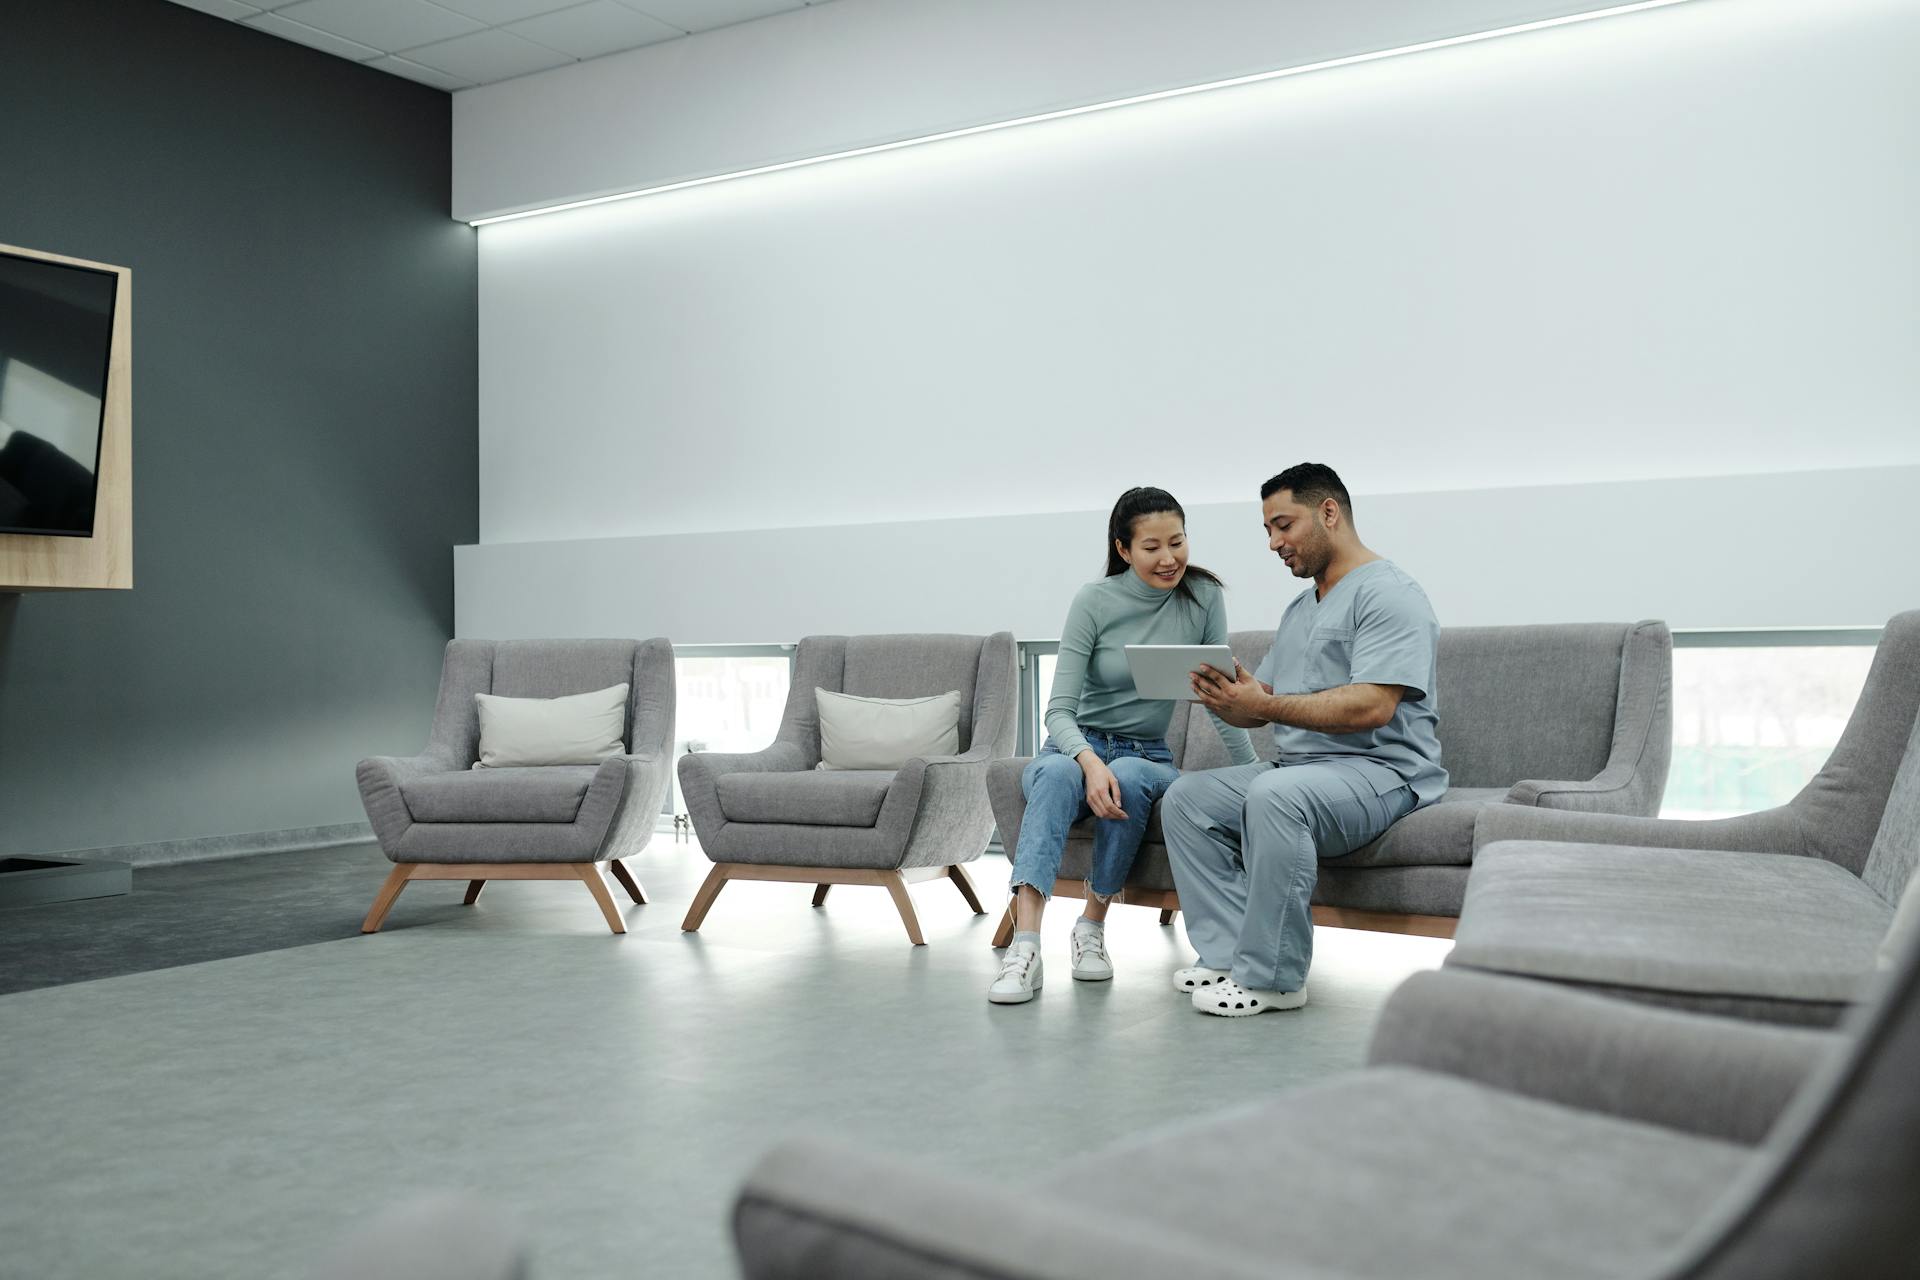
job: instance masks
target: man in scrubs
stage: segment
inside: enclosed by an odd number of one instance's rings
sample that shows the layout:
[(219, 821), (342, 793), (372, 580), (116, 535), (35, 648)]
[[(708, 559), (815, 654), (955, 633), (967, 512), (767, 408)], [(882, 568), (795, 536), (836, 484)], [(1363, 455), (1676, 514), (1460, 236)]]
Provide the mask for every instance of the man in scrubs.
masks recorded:
[(1227, 1017), (1304, 1006), (1313, 935), (1310, 905), (1320, 859), (1341, 857), (1379, 837), (1395, 820), (1440, 798), (1448, 784), (1436, 731), (1436, 617), (1422, 589), (1405, 571), (1367, 548), (1357, 536), (1349, 493), (1331, 467), (1304, 462), (1272, 478), (1260, 490), (1269, 545), (1295, 577), (1314, 582), (1287, 606), (1269, 654), (1256, 673), (1203, 669), (1194, 677), (1195, 696), (1231, 726), (1271, 726), (1278, 760), (1184, 774), (1162, 799), (1163, 831), (1196, 965), (1175, 973), (1175, 987), (1191, 993), (1196, 1010)]

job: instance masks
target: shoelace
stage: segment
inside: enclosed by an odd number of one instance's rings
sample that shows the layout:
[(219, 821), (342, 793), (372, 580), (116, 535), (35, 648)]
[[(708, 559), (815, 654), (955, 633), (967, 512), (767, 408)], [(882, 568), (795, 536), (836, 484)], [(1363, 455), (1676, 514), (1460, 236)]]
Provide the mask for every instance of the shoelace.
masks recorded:
[(1024, 982), (1038, 953), (1024, 948), (1010, 949), (1003, 962), (1003, 968), (1000, 976), (1002, 980), (1010, 978)]
[(1102, 935), (1089, 930), (1076, 930), (1071, 935), (1074, 962), (1077, 966), (1091, 955), (1104, 959), (1105, 955)]

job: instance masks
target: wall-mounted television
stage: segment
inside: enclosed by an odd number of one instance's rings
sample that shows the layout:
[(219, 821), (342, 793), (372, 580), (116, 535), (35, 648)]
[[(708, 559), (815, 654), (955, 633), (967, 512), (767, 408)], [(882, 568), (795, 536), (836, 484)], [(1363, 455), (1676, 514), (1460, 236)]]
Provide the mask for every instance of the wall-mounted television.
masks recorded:
[(0, 533), (90, 537), (93, 533), (117, 284), (115, 272), (0, 252)]

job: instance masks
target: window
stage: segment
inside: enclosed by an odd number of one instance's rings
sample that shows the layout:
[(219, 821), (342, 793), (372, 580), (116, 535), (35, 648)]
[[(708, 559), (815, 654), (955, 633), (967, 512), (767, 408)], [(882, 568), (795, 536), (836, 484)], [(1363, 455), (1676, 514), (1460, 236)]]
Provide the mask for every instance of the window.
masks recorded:
[[(676, 646), (676, 754), (683, 751), (752, 752), (771, 746), (778, 731), (791, 680), (791, 646), (773, 645)], [(664, 812), (683, 812), (676, 772)]]
[(1679, 818), (1712, 818), (1756, 811), (1785, 803), (1822, 767), (1844, 729), (1867, 676), (1878, 634), (1871, 631), (1685, 633), (1675, 636), (1673, 704), (1673, 755), (1661, 816)]

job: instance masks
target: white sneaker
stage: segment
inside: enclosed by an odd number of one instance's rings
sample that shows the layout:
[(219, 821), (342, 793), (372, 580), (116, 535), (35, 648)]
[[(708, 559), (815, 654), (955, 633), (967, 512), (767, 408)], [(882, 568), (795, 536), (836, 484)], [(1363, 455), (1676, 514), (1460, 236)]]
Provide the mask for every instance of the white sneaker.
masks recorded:
[(1176, 990), (1189, 994), (1202, 989), (1211, 987), (1230, 977), (1228, 970), (1216, 969), (1200, 965), (1196, 965), (1174, 971), (1173, 984)]
[(1072, 978), (1082, 981), (1107, 981), (1113, 978), (1113, 969), (1104, 945), (1104, 929), (1076, 924), (1071, 933), (1072, 961)]
[(1036, 946), (1029, 942), (1015, 942), (1006, 951), (1000, 976), (990, 987), (988, 997), (990, 1002), (998, 1004), (1024, 1003), (1031, 1000), (1042, 985), (1043, 965)]
[(1192, 998), (1193, 1007), (1200, 1012), (1227, 1017), (1246, 1017), (1270, 1011), (1298, 1009), (1308, 1003), (1305, 989), (1291, 992), (1263, 991), (1244, 988), (1229, 976), (1204, 989), (1196, 991)]

